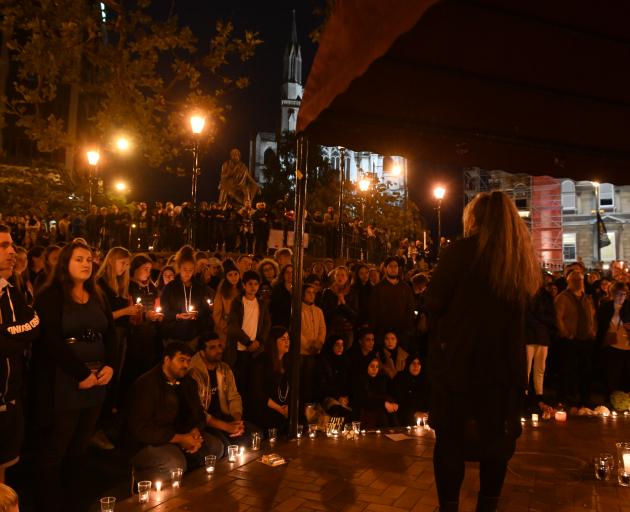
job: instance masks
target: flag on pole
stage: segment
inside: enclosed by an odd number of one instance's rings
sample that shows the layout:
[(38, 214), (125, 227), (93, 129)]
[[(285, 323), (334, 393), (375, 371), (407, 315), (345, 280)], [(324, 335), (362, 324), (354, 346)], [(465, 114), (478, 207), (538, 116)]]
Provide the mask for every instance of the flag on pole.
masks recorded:
[(608, 236), (606, 227), (602, 219), (599, 211), (597, 211), (597, 220), (598, 242), (598, 248), (600, 249), (604, 247), (609, 246), (611, 243), (609, 236)]

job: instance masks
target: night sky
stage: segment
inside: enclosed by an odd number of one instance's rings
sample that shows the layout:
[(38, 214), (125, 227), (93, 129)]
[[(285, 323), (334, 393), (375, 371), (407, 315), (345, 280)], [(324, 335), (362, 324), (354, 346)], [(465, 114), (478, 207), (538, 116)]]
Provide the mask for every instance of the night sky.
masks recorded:
[[(296, 1), (276, 0), (269, 2), (253, 1), (213, 0), (205, 5), (195, 0), (180, 0), (174, 5), (182, 23), (188, 25), (201, 41), (207, 41), (217, 19), (230, 20), (235, 24), (235, 33), (240, 34), (245, 29), (257, 30), (263, 42), (252, 61), (232, 67), (236, 72), (245, 74), (251, 78), (251, 86), (227, 99), (233, 108), (227, 117), (227, 121), (219, 130), (215, 143), (210, 146), (210, 151), (202, 156), (199, 200), (214, 200), (218, 195), (219, 170), (221, 162), (228, 158), (229, 148), (236, 147), (241, 150), (243, 161), (248, 162), (250, 137), (258, 131), (276, 131), (279, 125), (283, 54), (290, 33), (292, 14), (294, 8), (303, 61), (303, 77), (305, 81), (317, 48), (310, 40), (309, 33), (322, 22), (313, 13), (313, 3), (309, 0)], [(409, 162), (410, 197), (418, 204), (429, 224), (436, 223), (431, 192), (433, 185), (439, 182), (447, 187), (448, 193), (444, 200), (442, 209), (444, 229), (447, 235), (454, 236), (460, 229), (459, 224), (462, 202), (461, 173), (456, 169), (446, 169), (430, 162)], [(190, 198), (190, 177), (175, 177), (159, 171), (138, 168), (132, 181), (131, 200), (171, 200), (182, 203)]]

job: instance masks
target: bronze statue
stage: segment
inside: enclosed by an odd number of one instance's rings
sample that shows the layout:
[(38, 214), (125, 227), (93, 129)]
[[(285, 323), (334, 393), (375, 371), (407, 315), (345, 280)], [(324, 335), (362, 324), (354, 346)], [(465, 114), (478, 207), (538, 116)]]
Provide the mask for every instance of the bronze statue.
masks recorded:
[(241, 154), (239, 150), (234, 148), (230, 152), (230, 160), (224, 162), (221, 167), (221, 174), (219, 188), (219, 204), (224, 207), (232, 200), (240, 205), (252, 200), (258, 191), (258, 185), (252, 176), (251, 176), (247, 167), (240, 159)]

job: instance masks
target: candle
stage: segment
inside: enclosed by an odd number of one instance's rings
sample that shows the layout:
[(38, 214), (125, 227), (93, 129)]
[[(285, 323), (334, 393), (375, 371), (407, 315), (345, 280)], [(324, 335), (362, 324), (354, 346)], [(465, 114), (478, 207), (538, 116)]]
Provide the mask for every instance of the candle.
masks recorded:
[(616, 418), (618, 415), (619, 414), (615, 411), (611, 411), (613, 412), (611, 413), (613, 418)]
[(155, 312), (157, 313), (161, 313), (162, 309), (160, 306), (158, 306), (155, 308)]
[(622, 459), (623, 459), (624, 471), (625, 473), (630, 474), (630, 453), (625, 453), (627, 454), (623, 454)]
[(538, 422), (539, 420), (539, 415), (534, 413), (534, 414), (531, 415), (531, 418), (532, 422)]
[(212, 307), (213, 305), (213, 301), (211, 299), (207, 299), (207, 303), (209, 307)]
[(160, 492), (162, 487), (162, 482), (160, 481), (156, 481), (155, 483), (155, 487), (157, 492)]
[(521, 417), (521, 423), (525, 423), (526, 422), (526, 418), (525, 417)]
[(567, 415), (566, 411), (556, 411), (555, 414), (555, 418), (556, 422), (566, 422), (567, 420)]
[(136, 300), (136, 304), (138, 305), (141, 304), (141, 297), (138, 297)]
[(243, 446), (242, 445), (239, 449), (239, 454), (242, 458), (245, 454), (245, 447)]
[(193, 305), (189, 305), (188, 308), (188, 313), (192, 313), (196, 310), (195, 309)]
[(422, 418), (417, 418), (416, 423), (416, 427), (418, 427), (422, 426), (423, 422)]

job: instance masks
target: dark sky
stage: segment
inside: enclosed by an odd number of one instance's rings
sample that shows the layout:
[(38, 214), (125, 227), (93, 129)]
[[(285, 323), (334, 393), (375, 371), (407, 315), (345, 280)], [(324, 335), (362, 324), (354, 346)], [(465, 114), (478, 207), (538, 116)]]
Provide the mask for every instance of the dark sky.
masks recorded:
[[(275, 0), (271, 1), (215, 0), (204, 2), (197, 0), (179, 0), (175, 5), (182, 24), (189, 25), (200, 41), (206, 41), (214, 31), (214, 24), (219, 19), (233, 21), (237, 35), (245, 29), (257, 30), (264, 43), (259, 47), (253, 60), (233, 69), (250, 77), (251, 85), (228, 99), (232, 109), (225, 124), (221, 126), (216, 141), (202, 157), (202, 175), (200, 181), (199, 200), (214, 200), (218, 194), (219, 166), (227, 158), (230, 147), (239, 147), (243, 161), (248, 162), (250, 136), (258, 131), (275, 131), (279, 125), (283, 54), (290, 33), (292, 12), (295, 8), (298, 33), (303, 61), (303, 77), (305, 82), (316, 50), (316, 45), (310, 41), (309, 33), (322, 22), (313, 13), (313, 0)], [(435, 184), (443, 184), (448, 190), (442, 209), (444, 232), (451, 237), (460, 231), (459, 218), (463, 204), (461, 174), (458, 169), (447, 169), (430, 162), (409, 162), (410, 198), (416, 201), (429, 224), (434, 226), (436, 217), (431, 191)], [(139, 171), (133, 184), (132, 199), (154, 199), (184, 201), (190, 198), (190, 177), (174, 177), (155, 171)]]

